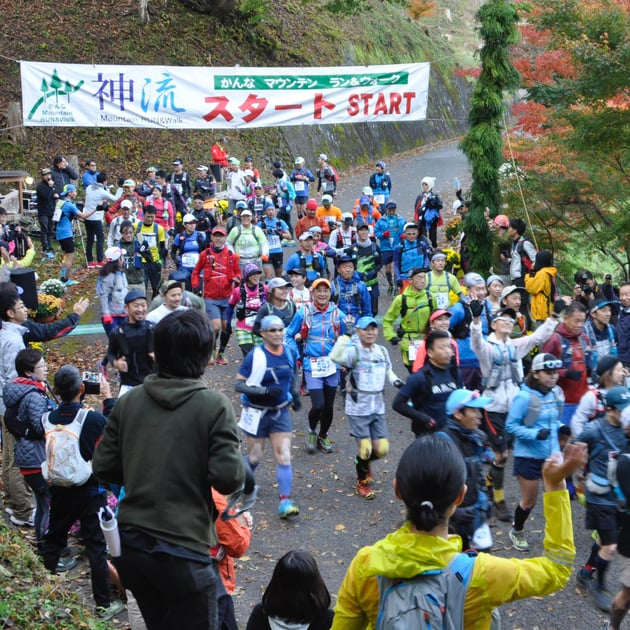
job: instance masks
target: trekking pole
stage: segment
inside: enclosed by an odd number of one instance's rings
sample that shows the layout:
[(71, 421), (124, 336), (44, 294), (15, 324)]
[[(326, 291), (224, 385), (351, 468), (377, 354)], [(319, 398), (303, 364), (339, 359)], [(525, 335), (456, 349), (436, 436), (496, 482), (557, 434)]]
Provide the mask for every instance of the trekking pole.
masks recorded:
[(88, 265), (86, 247), (84, 239), (80, 220), (79, 219), (75, 219), (75, 221), (76, 227), (79, 233), (81, 243), (84, 254), (85, 261), (86, 263), (86, 268)]

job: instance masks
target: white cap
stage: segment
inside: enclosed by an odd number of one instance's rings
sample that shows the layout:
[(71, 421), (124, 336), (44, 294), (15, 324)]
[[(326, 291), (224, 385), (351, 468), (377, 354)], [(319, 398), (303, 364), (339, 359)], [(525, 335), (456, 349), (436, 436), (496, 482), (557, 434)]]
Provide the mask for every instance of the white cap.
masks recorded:
[(121, 208), (125, 207), (130, 209), (133, 208), (133, 204), (130, 200), (126, 199), (121, 202)]
[(322, 153), (321, 152), (318, 156), (319, 159), (326, 161), (328, 161), (328, 156), (326, 154)]
[(373, 195), (373, 191), (371, 187), (369, 186), (365, 186), (364, 188), (363, 186), (362, 193), (364, 195), (371, 196)]
[(205, 171), (204, 172), (209, 170), (208, 167), (208, 166), (201, 164), (199, 166), (198, 164), (197, 170), (201, 171)]
[(313, 239), (313, 235), (310, 231), (306, 231), (301, 234), (299, 238), (300, 241), (306, 240), (310, 238)]
[(182, 221), (184, 224), (189, 223), (196, 223), (197, 220), (193, 214), (188, 213), (183, 216)]
[(332, 196), (326, 194), (324, 195), (323, 195), (321, 200), (322, 202), (322, 204), (327, 203), (331, 203), (332, 205)]
[(305, 161), (306, 160), (302, 157), (298, 156), (297, 158), (296, 156), (294, 163), (296, 164), (300, 163), (304, 163)]
[(110, 262), (114, 262), (120, 259), (124, 253), (122, 249), (118, 247), (108, 247), (105, 252), (105, 257), (106, 261)]
[(348, 219), (353, 220), (354, 220), (352, 213), (348, 212), (344, 212), (342, 215), (342, 220), (344, 221)]
[(407, 222), (404, 226), (404, 231), (408, 229), (408, 228), (412, 228), (419, 229), (418, 225), (416, 223), (412, 222)]

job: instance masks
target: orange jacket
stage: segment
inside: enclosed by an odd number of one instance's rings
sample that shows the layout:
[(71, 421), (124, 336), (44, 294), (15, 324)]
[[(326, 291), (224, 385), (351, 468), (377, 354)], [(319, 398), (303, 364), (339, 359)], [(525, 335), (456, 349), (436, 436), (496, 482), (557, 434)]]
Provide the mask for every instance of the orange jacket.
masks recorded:
[(330, 226), (323, 218), (315, 216), (309, 216), (307, 215), (298, 221), (295, 226), (295, 235), (297, 239), (304, 232), (308, 231), (312, 226), (320, 226), (323, 235), (330, 235)]
[[(250, 546), (251, 536), (251, 532), (250, 528), (245, 526), (240, 523), (238, 518), (226, 521), (218, 517), (215, 524), (215, 527), (219, 543), (223, 546), (225, 554), (218, 564), (219, 571), (223, 582), (227, 592), (231, 595), (235, 588), (235, 570), (233, 558), (238, 558), (244, 555)], [(221, 513), (226, 509), (227, 501), (225, 497), (212, 488), (212, 497), (217, 510)]]

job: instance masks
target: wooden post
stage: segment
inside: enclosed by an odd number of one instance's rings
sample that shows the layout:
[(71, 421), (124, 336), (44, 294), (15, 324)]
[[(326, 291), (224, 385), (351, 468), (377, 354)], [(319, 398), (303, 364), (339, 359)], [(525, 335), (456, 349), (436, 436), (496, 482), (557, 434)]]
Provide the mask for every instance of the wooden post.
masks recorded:
[(7, 120), (9, 131), (9, 137), (14, 144), (24, 143), (26, 140), (26, 133), (23, 124), (21, 108), (20, 102), (14, 102), (8, 102)]

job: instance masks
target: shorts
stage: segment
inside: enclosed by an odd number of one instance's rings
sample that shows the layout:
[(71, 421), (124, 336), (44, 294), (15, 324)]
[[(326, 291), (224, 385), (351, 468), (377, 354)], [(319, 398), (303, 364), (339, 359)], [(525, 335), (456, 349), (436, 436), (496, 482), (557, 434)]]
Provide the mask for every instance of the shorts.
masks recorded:
[(226, 320), (226, 313), (228, 306), (228, 298), (223, 299), (222, 300), (205, 298), (207, 299), (204, 299), (206, 312), (210, 320), (217, 320), (215, 319)]
[(266, 265), (272, 265), (276, 269), (283, 267), (283, 252), (276, 253), (269, 253), (269, 259), (267, 262), (263, 262), (263, 266)]
[(520, 457), (515, 457), (514, 459), (513, 472), (514, 476), (519, 476), (527, 480), (533, 481), (542, 479), (542, 468), (545, 462), (543, 459)]
[(393, 262), (394, 258), (394, 253), (395, 252), (387, 250), (389, 251), (381, 251), (381, 260), (384, 266), (385, 265)]
[(630, 588), (630, 558), (619, 554), (618, 561), (620, 568), (620, 578), (621, 584), (625, 587)]
[(388, 437), (387, 427), (387, 423), (385, 418), (385, 414), (370, 414), (365, 416), (361, 416), (346, 414), (350, 428), (350, 435), (358, 439), (369, 438), (372, 440), (384, 439)]
[(340, 382), (340, 370), (338, 370), (333, 374), (329, 376), (320, 378), (314, 377), (311, 374), (310, 370), (304, 370), (305, 381), (308, 390), (322, 390), (325, 385), (331, 387), (337, 387)]
[(262, 438), (266, 438), (273, 433), (292, 433), (292, 422), (288, 406), (277, 410), (268, 410), (261, 418), (257, 433), (253, 435), (243, 431), (248, 437)]
[(483, 411), (482, 416), (482, 423), (481, 428), (487, 436), (489, 445), (494, 452), (501, 453), (509, 449), (512, 443), (512, 438), (505, 430), (506, 413)]
[(601, 505), (591, 503), (587, 501), (586, 505), (585, 528), (597, 531), (602, 545), (607, 545), (616, 544), (618, 540), (618, 531), (619, 525), (618, 516), (619, 514), (617, 506)]
[(58, 241), (61, 248), (64, 253), (70, 254), (75, 252), (75, 245), (73, 237), (68, 237)]
[(307, 203), (308, 197), (309, 196), (301, 196), (301, 195), (295, 197), (294, 201), (296, 205), (304, 205)]

